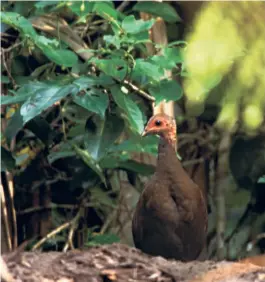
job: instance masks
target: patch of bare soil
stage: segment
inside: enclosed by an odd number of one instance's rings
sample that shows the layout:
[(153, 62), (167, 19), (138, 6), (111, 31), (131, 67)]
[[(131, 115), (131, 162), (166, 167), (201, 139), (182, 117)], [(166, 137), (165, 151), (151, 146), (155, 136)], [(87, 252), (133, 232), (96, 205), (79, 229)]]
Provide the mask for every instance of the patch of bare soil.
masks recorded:
[[(178, 281), (182, 282), (189, 281), (220, 281), (224, 282), (233, 281), (238, 281), (255, 282), (265, 281), (265, 269), (254, 265), (224, 262), (217, 263), (212, 261), (199, 262), (199, 261), (184, 263), (172, 260), (167, 260), (160, 257), (151, 257), (135, 249), (125, 245), (117, 244), (96, 247), (83, 251), (74, 250), (66, 253), (52, 252), (45, 253), (37, 252), (23, 252), (19, 254), (13, 253), (7, 254), (3, 256), (9, 270), (13, 277), (13, 281), (42, 282), (89, 282), (132, 281), (136, 282), (153, 281), (165, 282), (174, 281)], [(233, 268), (237, 265), (237, 270), (233, 272)], [(218, 275), (214, 276), (217, 271)]]

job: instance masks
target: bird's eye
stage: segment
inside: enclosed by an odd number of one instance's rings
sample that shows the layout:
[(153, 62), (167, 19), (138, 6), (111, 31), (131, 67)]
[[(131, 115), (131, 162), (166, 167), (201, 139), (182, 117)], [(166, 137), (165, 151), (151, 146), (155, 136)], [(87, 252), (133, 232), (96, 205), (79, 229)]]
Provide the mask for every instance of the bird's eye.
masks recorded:
[(156, 120), (155, 123), (156, 126), (160, 126), (161, 125), (161, 121), (160, 120)]

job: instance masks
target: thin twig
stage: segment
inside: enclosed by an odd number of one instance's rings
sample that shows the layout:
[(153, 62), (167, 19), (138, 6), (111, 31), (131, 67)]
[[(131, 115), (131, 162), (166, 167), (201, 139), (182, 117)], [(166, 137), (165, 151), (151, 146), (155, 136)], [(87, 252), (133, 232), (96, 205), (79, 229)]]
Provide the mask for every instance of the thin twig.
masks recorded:
[(12, 84), (14, 89), (18, 88), (17, 87), (17, 85), (14, 79), (11, 74), (11, 72), (10, 72), (6, 62), (5, 52), (4, 51), (2, 47), (1, 49), (2, 57), (2, 61), (5, 69), (10, 80)]
[(71, 221), (67, 222), (61, 225), (55, 229), (51, 232), (49, 233), (39, 241), (32, 247), (32, 250), (35, 250), (42, 246), (47, 240), (51, 238), (65, 229), (67, 229), (70, 225), (71, 227)]
[(123, 83), (128, 86), (133, 90), (136, 91), (137, 94), (145, 98), (150, 101), (154, 102), (155, 100), (155, 98), (150, 95), (146, 92), (130, 82), (126, 80), (124, 80), (120, 83)]
[(81, 206), (78, 212), (74, 218), (72, 219), (69, 232), (68, 234), (68, 238), (66, 243), (63, 249), (64, 252), (68, 250), (69, 246), (72, 249), (74, 249), (73, 240), (74, 233), (77, 227), (78, 227), (78, 223), (80, 219), (81, 215), (81, 210), (85, 207)]
[(49, 206), (38, 206), (25, 209), (17, 212), (17, 215), (23, 215), (27, 214), (41, 211), (49, 209), (54, 209), (58, 208), (65, 209), (69, 209), (74, 210), (72, 209), (77, 209), (78, 207), (74, 205), (60, 204), (52, 204)]
[(130, 3), (130, 1), (122, 1), (122, 3), (117, 7), (117, 11), (118, 11), (122, 12)]
[(6, 176), (8, 189), (10, 198), (10, 205), (12, 217), (13, 233), (13, 248), (14, 250), (17, 246), (18, 240), (17, 235), (17, 225), (16, 212), (14, 202), (14, 186), (13, 177), (11, 173), (10, 172), (6, 172)]
[(2, 52), (8, 53), (9, 52), (18, 47), (19, 47), (19, 46), (24, 44), (24, 41), (20, 41), (16, 43), (7, 48), (2, 48)]
[(202, 158), (188, 160), (183, 162), (182, 163), (183, 167), (187, 167), (195, 164), (203, 163), (205, 160), (205, 159), (201, 157)]
[(117, 211), (119, 210), (115, 209), (114, 209), (107, 218), (104, 223), (100, 231), (101, 234), (104, 234), (108, 229), (111, 224), (115, 218), (117, 214)]
[(8, 248), (10, 252), (12, 249), (12, 244), (10, 228), (8, 217), (8, 215), (6, 201), (4, 190), (4, 188), (1, 181), (0, 185), (1, 193), (1, 201), (2, 213), (2, 217), (4, 220), (4, 225), (6, 230), (7, 242)]

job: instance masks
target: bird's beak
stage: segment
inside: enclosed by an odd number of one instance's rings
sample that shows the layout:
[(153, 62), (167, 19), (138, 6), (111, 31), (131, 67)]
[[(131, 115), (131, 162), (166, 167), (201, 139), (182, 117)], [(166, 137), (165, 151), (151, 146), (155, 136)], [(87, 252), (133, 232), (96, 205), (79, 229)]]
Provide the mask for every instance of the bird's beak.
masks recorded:
[(145, 137), (148, 133), (145, 128), (141, 135), (143, 137)]

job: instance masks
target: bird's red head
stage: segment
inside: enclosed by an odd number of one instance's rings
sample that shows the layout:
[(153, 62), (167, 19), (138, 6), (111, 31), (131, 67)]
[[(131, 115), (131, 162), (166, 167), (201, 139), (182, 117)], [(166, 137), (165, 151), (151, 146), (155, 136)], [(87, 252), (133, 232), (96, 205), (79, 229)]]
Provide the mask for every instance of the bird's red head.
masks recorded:
[(142, 136), (151, 135), (158, 135), (163, 138), (167, 139), (171, 144), (175, 144), (176, 142), (176, 124), (175, 120), (171, 117), (167, 115), (163, 114), (157, 114), (152, 117), (151, 117), (146, 126), (143, 133), (142, 132)]

